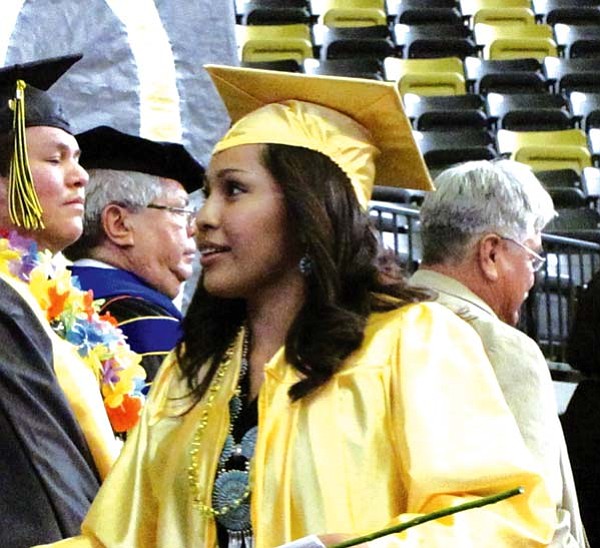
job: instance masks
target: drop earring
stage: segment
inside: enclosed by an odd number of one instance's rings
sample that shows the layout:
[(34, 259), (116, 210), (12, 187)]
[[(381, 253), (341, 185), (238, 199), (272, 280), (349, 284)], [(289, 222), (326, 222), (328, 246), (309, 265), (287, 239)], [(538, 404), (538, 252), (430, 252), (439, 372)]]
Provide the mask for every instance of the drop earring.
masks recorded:
[(302, 256), (299, 262), (298, 269), (299, 267), (300, 272), (304, 277), (308, 277), (312, 273), (313, 267), (312, 259), (306, 254)]

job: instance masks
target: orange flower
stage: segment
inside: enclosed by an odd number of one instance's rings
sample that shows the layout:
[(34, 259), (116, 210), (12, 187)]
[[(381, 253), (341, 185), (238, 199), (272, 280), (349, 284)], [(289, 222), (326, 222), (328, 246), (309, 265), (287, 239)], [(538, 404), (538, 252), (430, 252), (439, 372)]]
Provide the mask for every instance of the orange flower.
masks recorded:
[(105, 408), (113, 429), (117, 432), (125, 432), (132, 428), (138, 421), (143, 402), (140, 398), (130, 396), (125, 393), (121, 405), (113, 408), (105, 404)]
[(90, 322), (95, 312), (95, 309), (93, 305), (94, 298), (93, 296), (93, 292), (91, 289), (84, 293), (83, 298), (84, 311), (87, 315), (88, 319)]
[(50, 304), (46, 312), (49, 322), (61, 315), (64, 310), (66, 301), (69, 295), (69, 290), (63, 293), (59, 293), (54, 285), (48, 287), (48, 296), (50, 300)]
[(103, 314), (99, 316), (100, 319), (108, 322), (115, 327), (118, 327), (118, 320), (111, 315), (109, 311), (108, 311)]

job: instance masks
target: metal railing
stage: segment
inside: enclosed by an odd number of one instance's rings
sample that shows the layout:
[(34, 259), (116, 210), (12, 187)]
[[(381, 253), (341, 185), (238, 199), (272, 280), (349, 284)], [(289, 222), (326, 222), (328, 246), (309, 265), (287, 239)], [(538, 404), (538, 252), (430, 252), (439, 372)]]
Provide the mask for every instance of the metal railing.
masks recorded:
[(548, 360), (560, 362), (566, 362), (566, 345), (580, 293), (592, 277), (600, 268), (600, 244), (593, 242), (544, 233), (542, 239), (547, 261), (544, 268), (538, 273), (535, 284), (524, 306), (522, 317), (521, 328), (539, 344)]
[[(536, 282), (523, 306), (519, 328), (525, 332), (536, 341), (549, 362), (565, 362), (566, 345), (578, 298), (582, 290), (595, 272), (600, 270), (600, 244), (594, 242), (544, 233), (542, 239), (547, 261), (543, 268), (536, 274)], [(382, 247), (392, 249), (409, 276), (418, 268), (422, 256), (419, 217), (418, 209), (390, 203), (374, 201), (370, 204), (370, 216), (374, 224)]]

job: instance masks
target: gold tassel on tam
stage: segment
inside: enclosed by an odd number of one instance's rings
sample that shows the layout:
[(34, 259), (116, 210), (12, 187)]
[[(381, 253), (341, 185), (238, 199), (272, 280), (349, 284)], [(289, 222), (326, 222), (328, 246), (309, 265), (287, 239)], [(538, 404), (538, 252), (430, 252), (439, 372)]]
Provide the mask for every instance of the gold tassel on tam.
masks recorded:
[(14, 134), (14, 149), (10, 165), (8, 187), (8, 203), (10, 219), (17, 226), (30, 230), (43, 229), (42, 214), (43, 212), (35, 188), (28, 160), (25, 129), (25, 89), (26, 85), (23, 80), (18, 80), (16, 84), (16, 92), (15, 97), (11, 102), (10, 107), (14, 112), (13, 130)]

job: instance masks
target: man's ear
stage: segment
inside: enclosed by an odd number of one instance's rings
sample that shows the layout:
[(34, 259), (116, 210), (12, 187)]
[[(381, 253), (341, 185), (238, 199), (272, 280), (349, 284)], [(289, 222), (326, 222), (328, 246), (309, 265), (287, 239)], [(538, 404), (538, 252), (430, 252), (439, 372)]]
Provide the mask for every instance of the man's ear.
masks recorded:
[(499, 248), (501, 244), (501, 238), (495, 234), (489, 234), (480, 239), (477, 248), (477, 258), (479, 266), (485, 278), (489, 281), (494, 282), (498, 280), (500, 274), (499, 270), (500, 266), (499, 259)]
[(101, 217), (102, 221), (102, 226), (106, 237), (117, 246), (124, 247), (134, 246), (134, 236), (133, 225), (130, 212), (125, 208), (116, 204), (109, 204), (103, 209)]

